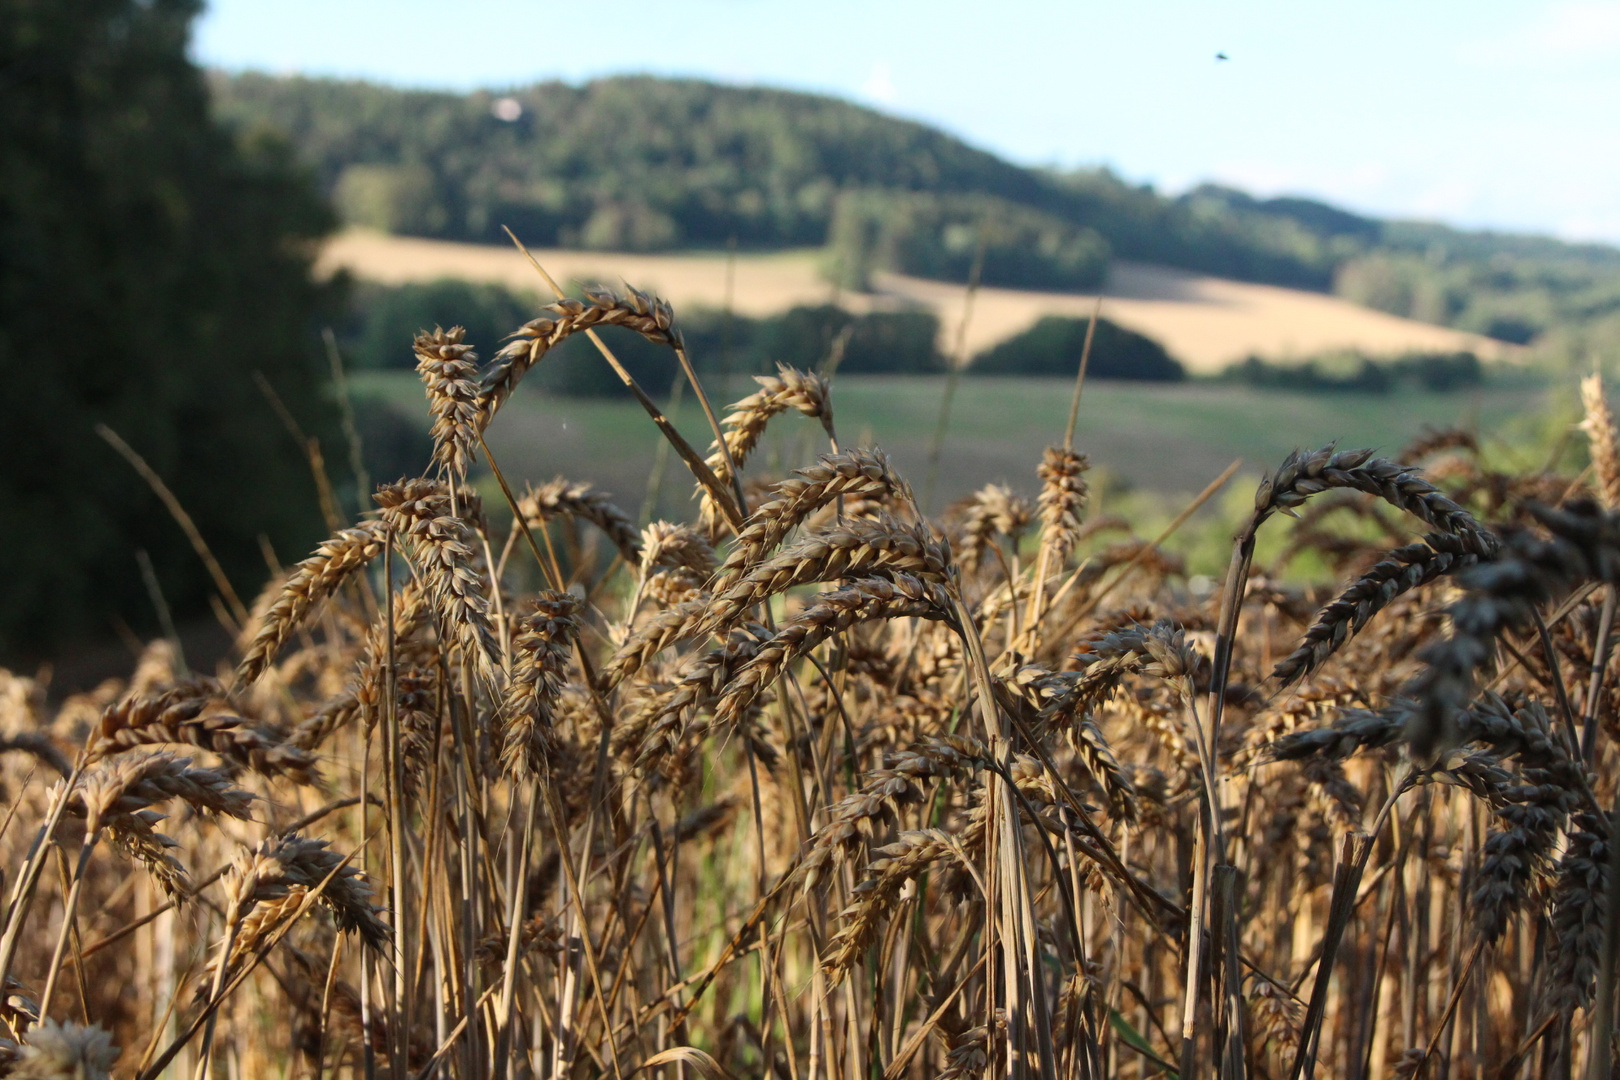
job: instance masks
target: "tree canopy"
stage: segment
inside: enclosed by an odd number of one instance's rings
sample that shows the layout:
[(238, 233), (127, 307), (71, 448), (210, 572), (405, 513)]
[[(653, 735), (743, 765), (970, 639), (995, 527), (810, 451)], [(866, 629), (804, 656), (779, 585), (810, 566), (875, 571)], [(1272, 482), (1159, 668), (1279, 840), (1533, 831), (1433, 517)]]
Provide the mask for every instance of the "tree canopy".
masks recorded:
[(96, 433), (104, 423), (136, 450), (173, 490), (240, 589), (251, 590), (265, 575), (260, 535), (285, 557), (299, 557), (320, 529), (312, 481), (301, 452), (257, 384), (256, 374), (311, 437), (326, 433), (314, 332), (329, 295), (308, 274), (315, 243), (334, 223), (309, 175), (282, 142), (259, 133), (239, 138), (212, 121), (204, 76), (186, 57), (190, 22), (202, 7), (198, 0), (5, 0), (0, 28), (0, 374), (12, 407), (0, 434), (7, 466), (0, 474), (9, 585), (0, 598), (0, 656), (26, 658), (69, 634), (110, 633), (116, 621), (151, 627), (154, 607), (135, 556), (148, 550), (166, 601), (179, 613), (207, 610), (208, 580), (199, 561), (147, 484)]
[[(973, 359), (968, 372), (979, 375), (1035, 375), (1072, 377), (1084, 350), (1090, 319), (1055, 316), (1043, 317), (1026, 330), (983, 351)], [(1156, 340), (1103, 318), (1099, 318), (1086, 371), (1088, 378), (1142, 381), (1181, 381), (1187, 377), (1183, 366)]]

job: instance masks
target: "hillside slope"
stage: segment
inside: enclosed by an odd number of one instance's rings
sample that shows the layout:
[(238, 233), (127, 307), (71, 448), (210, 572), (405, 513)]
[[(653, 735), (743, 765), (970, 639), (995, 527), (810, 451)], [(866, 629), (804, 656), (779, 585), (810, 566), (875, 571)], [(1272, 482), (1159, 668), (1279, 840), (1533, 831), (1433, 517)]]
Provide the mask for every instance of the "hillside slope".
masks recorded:
[(360, 82), (249, 74), (214, 77), (215, 110), (228, 124), (283, 133), (353, 221), (407, 234), (476, 241), (497, 240), (503, 223), (546, 244), (641, 251), (694, 246), (792, 247), (823, 244), (840, 193), (875, 189), (946, 196), (978, 195), (1053, 215), (1099, 232), (1119, 255), (1239, 278), (1316, 288), (1328, 288), (1342, 241), (1303, 223), (1348, 216), (1305, 200), (1243, 205), (1206, 198), (1170, 200), (1102, 171), (1058, 175), (1011, 164), (940, 130), (823, 95), (650, 77), (607, 78), (575, 86), (553, 81), (498, 94), (408, 90)]

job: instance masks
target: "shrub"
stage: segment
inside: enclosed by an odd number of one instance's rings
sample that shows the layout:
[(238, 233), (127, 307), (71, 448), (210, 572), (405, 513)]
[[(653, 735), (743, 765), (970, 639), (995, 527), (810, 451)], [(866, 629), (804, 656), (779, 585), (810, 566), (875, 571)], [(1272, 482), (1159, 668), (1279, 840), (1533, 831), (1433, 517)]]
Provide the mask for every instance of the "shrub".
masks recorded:
[(498, 285), (476, 283), (454, 278), (443, 278), (429, 282), (388, 286), (366, 283), (356, 289), (350, 325), (343, 341), (346, 361), (356, 369), (413, 369), (416, 362), (411, 345), (418, 330), (461, 325), (467, 329), (467, 339), (486, 360), (497, 349), (505, 336), (537, 314), (541, 302), (534, 294), (514, 292)]
[(849, 331), (838, 370), (850, 374), (926, 374), (944, 371), (944, 360), (938, 349), (939, 322), (936, 316), (926, 311), (875, 312), (857, 316), (833, 304), (813, 307), (801, 306), (762, 322), (755, 335), (751, 353), (767, 367), (781, 362), (806, 370), (815, 370), (827, 360), (838, 337)]
[(385, 482), (394, 478), (419, 474), (428, 469), (433, 453), (432, 439), (423, 428), (420, 408), (416, 414), (380, 396), (361, 395), (354, 398), (353, 405), (356, 428), (362, 444), (364, 466), (373, 480)]
[[(975, 357), (968, 370), (973, 375), (1031, 375), (1054, 376), (1073, 375), (1078, 368), (1090, 319), (1046, 316), (1025, 331), (994, 346)], [(1157, 341), (1105, 319), (1099, 320), (1087, 372), (1088, 378), (1170, 382), (1186, 379), (1185, 369)]]
[(1355, 352), (1337, 353), (1293, 363), (1272, 363), (1253, 355), (1227, 368), (1218, 378), (1225, 381), (1278, 390), (1344, 392), (1383, 394), (1402, 387), (1442, 393), (1480, 385), (1484, 379), (1483, 367), (1475, 353), (1465, 352), (1412, 353), (1380, 361)]

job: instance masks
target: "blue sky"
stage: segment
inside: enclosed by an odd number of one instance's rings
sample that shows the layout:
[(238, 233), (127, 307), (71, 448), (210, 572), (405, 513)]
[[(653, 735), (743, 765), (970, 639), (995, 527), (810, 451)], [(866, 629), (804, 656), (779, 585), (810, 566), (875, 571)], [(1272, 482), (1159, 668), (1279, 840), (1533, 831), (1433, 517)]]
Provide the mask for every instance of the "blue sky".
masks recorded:
[(357, 77), (422, 87), (494, 87), (631, 72), (686, 75), (833, 93), (931, 123), (1022, 163), (1101, 164), (1172, 191), (1209, 178), (1263, 194), (1304, 193), (1368, 212), (1620, 243), (1620, 0), (1531, 3), (1514, 0), (1290, 0), (971, 3), (949, 0), (672, 0), (565, 5), (505, 0), (211, 0), (192, 47), (198, 61), (223, 68)]

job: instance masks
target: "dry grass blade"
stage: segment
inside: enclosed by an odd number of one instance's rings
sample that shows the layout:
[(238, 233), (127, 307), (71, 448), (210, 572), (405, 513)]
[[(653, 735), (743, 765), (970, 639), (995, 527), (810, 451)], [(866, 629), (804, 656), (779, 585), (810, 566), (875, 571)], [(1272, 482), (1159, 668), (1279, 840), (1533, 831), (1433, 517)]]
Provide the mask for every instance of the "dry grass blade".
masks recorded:
[(100, 437), (105, 441), (137, 471), (160, 499), (185, 534), (207, 569), (221, 597), (229, 607), (239, 628), (247, 625), (249, 613), (192, 519), (166, 484), (141, 456), (110, 428), (98, 422), (95, 429)]
[(668, 1049), (649, 1057), (635, 1072), (671, 1064), (677, 1064), (691, 1067), (707, 1080), (734, 1080), (732, 1074), (728, 1072), (706, 1052), (695, 1047), (683, 1046)]

